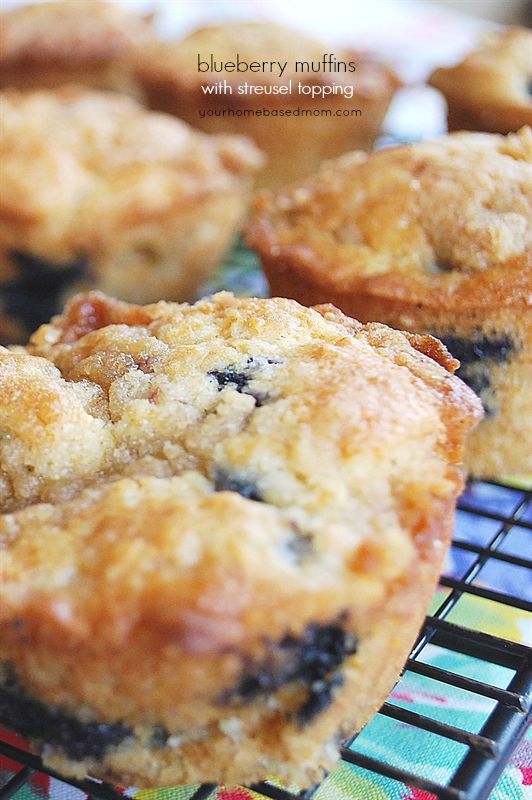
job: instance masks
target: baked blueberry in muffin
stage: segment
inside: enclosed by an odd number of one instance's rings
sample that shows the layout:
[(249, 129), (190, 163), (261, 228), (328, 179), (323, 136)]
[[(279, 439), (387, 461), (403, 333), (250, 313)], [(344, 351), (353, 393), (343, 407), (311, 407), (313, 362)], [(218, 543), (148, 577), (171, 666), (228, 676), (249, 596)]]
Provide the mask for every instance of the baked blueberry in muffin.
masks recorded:
[(162, 302), (146, 307), (128, 305), (94, 293), (73, 298), (63, 315), (38, 330), (28, 347), (0, 351), (0, 546), (0, 722), (25, 736), (50, 766), (68, 775), (92, 774), (105, 780), (144, 786), (199, 782), (249, 783), (273, 774), (283, 781), (309, 785), (336, 763), (339, 739), (362, 726), (379, 707), (396, 678), (420, 626), (437, 579), (450, 534), (455, 500), (463, 485), (461, 462), (464, 436), (481, 415), (479, 400), (452, 372), (457, 364), (437, 340), (353, 321), (329, 305), (309, 310), (288, 299), (237, 299), (224, 292), (190, 306)]
[(67, 297), (80, 288), (99, 288), (135, 302), (191, 299), (200, 283), (230, 247), (247, 210), (253, 175), (262, 163), (262, 156), (248, 139), (232, 136), (210, 137), (169, 116), (149, 112), (128, 97), (69, 87), (55, 91), (7, 92), (0, 96), (0, 155), (2, 162), (2, 191), (0, 199), (0, 341), (23, 342), (33, 329), (59, 311)]
[(477, 50), (467, 55), (465, 59), (457, 65), (437, 68), (431, 75), (429, 83), (443, 93), (448, 105), (448, 124), (451, 131), (463, 130), (482, 131), (506, 134), (517, 130), (526, 125), (532, 125), (532, 30), (515, 26), (491, 33), (486, 37)]
[(527, 127), (515, 135), (455, 134), (433, 141), (387, 149), (368, 156), (358, 151), (328, 164), (312, 180), (274, 195), (265, 193), (258, 198), (248, 230), (248, 242), (260, 254), (273, 294), (294, 298), (308, 305), (328, 301), (362, 321), (381, 321), (396, 328), (432, 334), (443, 340), (461, 364), (459, 375), (481, 396), (487, 416), (467, 441), (466, 463), (473, 474), (495, 478), (513, 472), (532, 472), (532, 455), (522, 424), (532, 417), (532, 133)]

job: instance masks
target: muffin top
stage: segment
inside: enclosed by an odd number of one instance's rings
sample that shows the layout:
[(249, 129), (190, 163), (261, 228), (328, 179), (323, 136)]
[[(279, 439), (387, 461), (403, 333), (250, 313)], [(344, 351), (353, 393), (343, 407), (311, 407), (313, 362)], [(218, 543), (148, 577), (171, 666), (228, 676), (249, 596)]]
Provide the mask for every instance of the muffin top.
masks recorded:
[[(0, 251), (25, 243), (25, 250), (47, 253), (50, 261), (67, 260), (73, 252), (84, 252), (87, 242), (97, 243), (106, 231), (165, 217), (175, 209), (186, 208), (207, 195), (233, 189), (236, 183), (247, 181), (262, 162), (262, 156), (249, 140), (236, 136), (209, 136), (194, 130), (176, 118), (148, 111), (131, 99), (114, 94), (67, 87), (58, 90), (23, 93), (12, 90), (0, 94), (0, 156), (2, 163), (2, 196), (0, 200)], [(13, 266), (0, 260), (0, 277), (8, 278)]]
[[(357, 151), (325, 164), (321, 172), (305, 183), (274, 195), (265, 192), (258, 196), (248, 231), (248, 242), (265, 258), (297, 265), (306, 275), (345, 289), (371, 285), (377, 292), (381, 288), (402, 297), (439, 304), (456, 301), (456, 294), (476, 292), (475, 281), (488, 290), (488, 283), (502, 275), (509, 288), (506, 299), (513, 302), (517, 294), (510, 288), (530, 284), (530, 255), (532, 240), (532, 132), (527, 127), (514, 135), (454, 134), (436, 140), (382, 150), (368, 155)], [(500, 295), (496, 302), (506, 302)]]
[(502, 114), (520, 110), (519, 125), (532, 125), (532, 99), (531, 95), (532, 67), (532, 31), (522, 27), (512, 27), (486, 35), (480, 48), (470, 54), (456, 66), (436, 69), (430, 77), (429, 83), (442, 92), (450, 102), (470, 108), (477, 108), (481, 111), (491, 106)]
[(94, 293), (74, 298), (62, 316), (38, 330), (27, 349), (1, 350), (0, 470), (3, 612), (43, 620), (60, 636), (63, 624), (83, 636), (97, 625), (100, 640), (125, 636), (136, 624), (158, 624), (192, 651), (235, 644), (246, 630), (286, 631), (282, 598), (307, 593), (309, 618), (327, 608), (345, 607), (346, 575), (379, 563), (371, 582), (355, 584), (361, 609), (381, 601), (384, 582), (403, 571), (417, 547), (430, 546), (427, 525), (435, 503), (447, 503), (461, 481), (460, 461), (464, 436), (482, 412), (472, 392), (448, 371), (458, 365), (433, 337), (406, 335), (377, 324), (363, 326), (330, 306), (308, 309), (288, 299), (237, 299), (225, 292), (191, 306), (165, 303), (136, 307)]
[(152, 38), (152, 31), (149, 19), (136, 15), (122, 5), (98, 0), (60, 0), (56, 2), (36, 3), (22, 6), (3, 12), (0, 16), (0, 70), (4, 67), (27, 67), (39, 64), (99, 65), (124, 54), (130, 47), (144, 44)]
[[(352, 84), (358, 93), (370, 97), (399, 83), (390, 70), (360, 54), (343, 48), (334, 48), (318, 39), (271, 22), (235, 22), (199, 28), (177, 44), (148, 45), (141, 54), (135, 55), (133, 70), (141, 80), (155, 79), (174, 84), (183, 92), (199, 93), (201, 85), (223, 79), (234, 85), (246, 82), (267, 85), (285, 84), (289, 78), (319, 84), (329, 83)], [(237, 58), (243, 63), (260, 65), (252, 70), (237, 71), (236, 67), (221, 71), (198, 71), (198, 59), (211, 66), (211, 55), (217, 65), (230, 63), (236, 65)], [(323, 70), (323, 59), (332, 53), (337, 62), (342, 61), (348, 66), (337, 71)], [(300, 65), (296, 72), (296, 62), (314, 62), (315, 68), (322, 65), (319, 71)], [(355, 67), (354, 71), (349, 69), (350, 62)], [(269, 95), (269, 103), (276, 98)]]

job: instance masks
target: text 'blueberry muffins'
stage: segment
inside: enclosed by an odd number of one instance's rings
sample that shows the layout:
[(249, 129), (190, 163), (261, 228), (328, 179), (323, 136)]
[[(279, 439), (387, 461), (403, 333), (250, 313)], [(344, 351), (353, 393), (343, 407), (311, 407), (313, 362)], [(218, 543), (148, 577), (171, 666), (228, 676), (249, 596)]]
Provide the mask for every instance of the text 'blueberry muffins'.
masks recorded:
[(162, 785), (199, 782), (248, 783), (270, 775), (306, 786), (335, 764), (339, 741), (375, 713), (396, 679), (422, 621), (441, 566), (452, 525), (455, 499), (462, 487), (461, 461), (464, 437), (482, 412), (473, 392), (449, 372), (456, 364), (436, 339), (400, 333), (378, 324), (361, 325), (330, 306), (307, 309), (290, 300), (237, 299), (225, 292), (191, 306), (162, 303), (145, 307), (131, 306), (95, 293), (76, 297), (63, 314), (35, 334), (28, 348), (0, 352), (0, 485), (2, 514), (0, 518), (0, 721), (29, 740), (48, 765), (68, 775), (90, 774), (123, 784)]
[(133, 302), (192, 299), (197, 288), (230, 247), (247, 210), (253, 175), (262, 163), (262, 156), (251, 142), (243, 137), (206, 135), (169, 116), (149, 112), (128, 97), (69, 87), (58, 90), (21, 93), (12, 90), (0, 95), (0, 157), (2, 164), (0, 207), (0, 341), (18, 342), (60, 309), (66, 296), (81, 288), (98, 288)]
[(96, 0), (60, 0), (53, 2), (34, 3), (13, 8), (0, 13), (0, 86), (24, 89), (51, 88), (74, 82), (94, 88), (115, 90), (139, 94), (131, 79), (128, 64), (132, 52), (152, 41), (155, 37), (149, 17), (141, 17), (119, 3)]
[[(353, 148), (370, 149), (380, 130), (381, 124), (399, 82), (391, 70), (361, 53), (333, 46), (302, 33), (271, 22), (235, 22), (201, 28), (193, 32), (181, 42), (149, 45), (132, 60), (132, 74), (144, 92), (146, 100), (152, 108), (177, 115), (192, 125), (210, 133), (230, 132), (248, 135), (269, 157), (258, 178), (259, 185), (275, 188), (305, 177), (316, 171), (323, 159), (334, 157)], [(258, 64), (261, 69), (238, 71), (230, 67), (220, 72), (209, 69), (212, 59), (219, 64), (236, 64), (237, 54), (240, 65)], [(203, 87), (215, 87), (219, 82), (229, 87), (222, 93), (208, 93)], [(299, 82), (307, 88), (315, 86), (315, 95), (299, 94)], [(292, 81), (292, 94), (273, 93), (289, 86)], [(296, 61), (301, 63), (296, 72)]]
[(258, 200), (248, 231), (248, 242), (260, 253), (273, 294), (292, 297), (308, 305), (328, 301), (362, 321), (379, 321), (400, 329), (430, 333), (443, 340), (462, 365), (458, 373), (482, 398), (487, 417), (467, 441), (466, 464), (476, 476), (499, 477), (503, 474), (532, 472), (532, 454), (529, 435), (532, 405), (532, 138), (529, 128), (515, 135), (456, 134), (433, 141), (388, 149), (371, 154), (353, 153), (325, 166), (319, 174), (305, 184), (274, 195), (264, 193)]
[(444, 94), (448, 106), (448, 126), (451, 131), (463, 130), (482, 131), (505, 134), (516, 131), (526, 125), (532, 126), (532, 30), (516, 26), (490, 33), (486, 36), (479, 49), (471, 53), (461, 62), (454, 66), (437, 68), (431, 75), (429, 83)]

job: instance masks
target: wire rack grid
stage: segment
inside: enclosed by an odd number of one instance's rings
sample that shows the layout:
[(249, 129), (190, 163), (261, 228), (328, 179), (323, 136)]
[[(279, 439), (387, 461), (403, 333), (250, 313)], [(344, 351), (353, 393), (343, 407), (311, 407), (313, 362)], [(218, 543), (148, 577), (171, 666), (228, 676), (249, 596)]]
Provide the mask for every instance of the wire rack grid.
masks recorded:
[[(405, 667), (403, 680), (410, 674), (491, 700), (492, 708), (480, 730), (473, 732), (408, 708), (391, 699), (384, 704), (377, 716), (393, 720), (431, 734), (441, 742), (445, 740), (460, 744), (464, 751), (447, 781), (441, 782), (405, 769), (391, 757), (383, 759), (369, 753), (364, 746), (364, 732), (344, 743), (340, 753), (344, 763), (420, 790), (440, 800), (486, 800), (530, 722), (532, 701), (532, 648), (455, 622), (452, 615), (463, 597), (475, 596), (504, 607), (532, 612), (530, 599), (508, 591), (489, 588), (480, 579), (493, 564), (504, 564), (532, 575), (532, 560), (525, 555), (531, 552), (532, 520), (532, 491), (516, 489), (502, 484), (471, 482), (459, 503), (457, 527), (452, 546), (455, 561), (462, 562), (462, 571), (459, 577), (443, 574), (440, 583), (442, 590)], [(8, 800), (42, 772), (84, 792), (93, 800), (117, 800), (125, 795), (110, 785), (89, 778), (79, 781), (64, 778), (43, 766), (39, 758), (9, 743), (0, 741), (0, 753), (20, 766), (0, 790), (0, 800)], [(477, 672), (482, 673), (482, 664), (498, 665), (511, 677), (506, 686), (497, 686), (460, 672), (439, 668), (423, 656), (431, 648), (464, 655), (479, 662)], [(260, 796), (278, 800), (295, 800), (316, 795), (317, 787), (298, 795), (265, 780), (248, 788)], [(186, 800), (204, 800), (217, 792), (217, 786), (205, 783), (192, 791)], [(515, 530), (525, 537), (518, 548), (525, 556), (507, 543)], [(465, 523), (466, 534), (460, 534), (460, 521)], [(493, 499), (493, 492), (501, 494), (502, 502)], [(484, 529), (480, 536), (469, 532)]]

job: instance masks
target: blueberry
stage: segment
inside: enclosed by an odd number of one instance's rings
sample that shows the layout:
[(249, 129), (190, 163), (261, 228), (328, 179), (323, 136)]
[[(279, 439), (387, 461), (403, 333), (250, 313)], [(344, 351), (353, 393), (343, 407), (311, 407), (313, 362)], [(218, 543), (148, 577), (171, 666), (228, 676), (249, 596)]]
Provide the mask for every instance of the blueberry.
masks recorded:
[(219, 370), (212, 370), (208, 372), (208, 375), (216, 380), (219, 392), (228, 387), (234, 387), (238, 393), (245, 394), (252, 396), (255, 400), (257, 407), (260, 407), (269, 399), (268, 392), (253, 390), (250, 385), (260, 372), (268, 365), (274, 365), (282, 363), (275, 359), (266, 358), (260, 356), (256, 357), (248, 357), (245, 365), (239, 368), (231, 364)]
[(41, 324), (48, 321), (52, 316), (60, 311), (61, 299), (63, 293), (68, 286), (80, 280), (88, 274), (88, 260), (80, 256), (67, 264), (57, 264), (42, 259), (20, 250), (11, 250), (10, 257), (16, 269), (16, 276), (2, 285), (0, 289), (0, 302), (7, 315), (19, 321), (29, 333)]
[(297, 525), (293, 524), (292, 527), (292, 531), (285, 543), (286, 548), (296, 564), (300, 564), (313, 554), (313, 541), (311, 536), (300, 531)]
[(228, 385), (234, 385), (237, 392), (241, 393), (248, 388), (250, 378), (249, 373), (243, 372), (238, 372), (234, 366), (230, 365), (224, 370), (211, 370), (208, 374), (217, 380), (219, 392)]
[(215, 491), (221, 492), (222, 491), (235, 492), (247, 499), (262, 502), (263, 498), (253, 478), (248, 474), (244, 472), (234, 472), (221, 468), (217, 468), (215, 474), (214, 485)]
[(453, 356), (460, 360), (460, 366), (456, 373), (481, 399), (487, 416), (494, 416), (498, 409), (489, 395), (491, 386), (491, 369), (494, 364), (502, 364), (509, 361), (517, 347), (515, 341), (507, 334), (489, 336), (483, 335), (480, 331), (469, 338), (458, 337), (450, 334), (433, 334), (442, 340)]
[(332, 703), (335, 688), (343, 685), (344, 681), (343, 675), (337, 674), (326, 680), (314, 682), (309, 688), (308, 697), (296, 712), (296, 720), (302, 727), (310, 722), (323, 711), (327, 709)]
[(152, 730), (151, 741), (152, 745), (156, 747), (163, 747), (166, 743), (170, 735), (168, 731), (164, 726), (160, 725), (155, 725)]
[(267, 642), (267, 652), (261, 663), (251, 662), (247, 664), (235, 686), (223, 693), (219, 701), (225, 704), (242, 705), (259, 697), (270, 694), (289, 683), (300, 682), (306, 685), (306, 697), (294, 716), (298, 724), (304, 725), (328, 707), (332, 701), (335, 688), (344, 683), (340, 669), (347, 656), (356, 652), (357, 644), (355, 637), (345, 631), (341, 624), (343, 617), (331, 624), (310, 623), (300, 638), (287, 634), (279, 642)]
[(489, 360), (495, 363), (503, 363), (508, 361), (515, 347), (515, 343), (509, 335), (505, 334), (491, 337), (483, 335), (479, 332), (471, 338), (466, 338), (443, 334), (438, 336), (452, 353), (461, 363), (461, 368), (476, 363), (480, 360)]
[(109, 723), (83, 722), (56, 707), (47, 705), (29, 694), (20, 684), (12, 668), (6, 667), (4, 671), (4, 680), (0, 684), (0, 722), (23, 737), (42, 740), (61, 749), (72, 760), (82, 760), (89, 757), (101, 760), (108, 748), (116, 746), (128, 737), (133, 735), (132, 729), (119, 722)]

